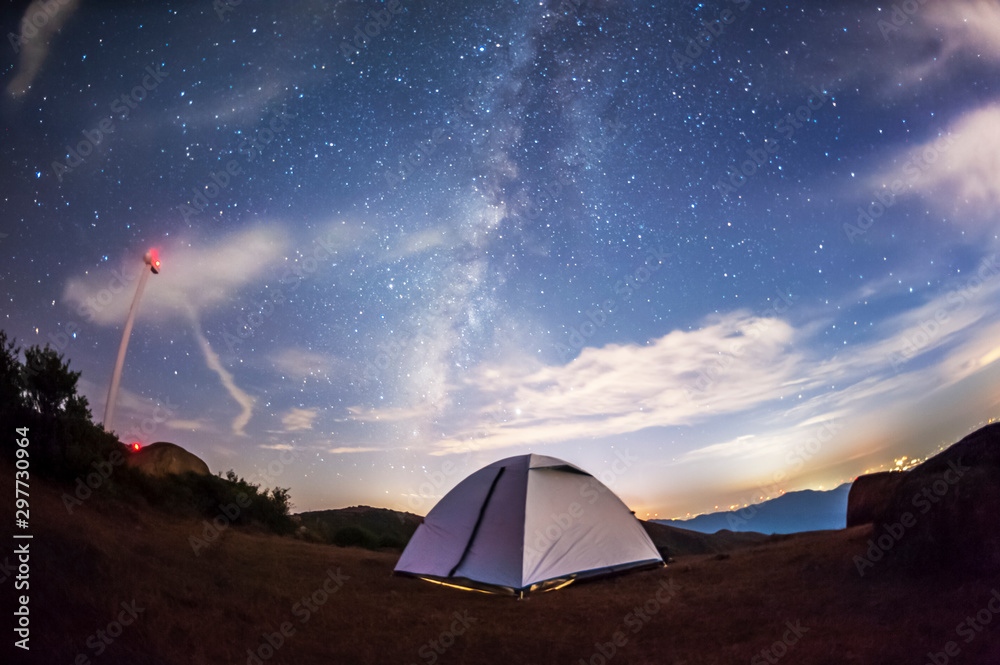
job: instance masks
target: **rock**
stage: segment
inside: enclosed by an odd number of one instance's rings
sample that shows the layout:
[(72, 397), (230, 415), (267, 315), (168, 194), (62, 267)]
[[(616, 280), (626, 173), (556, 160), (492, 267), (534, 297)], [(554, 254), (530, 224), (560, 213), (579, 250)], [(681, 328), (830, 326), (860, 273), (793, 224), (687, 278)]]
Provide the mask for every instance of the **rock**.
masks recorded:
[(904, 472), (892, 471), (875, 473), (859, 476), (852, 485), (848, 497), (846, 524), (848, 528), (862, 524), (877, 522), (882, 519), (884, 511), (900, 482), (904, 476)]
[(886, 529), (886, 524), (910, 524), (887, 555), (887, 559), (911, 570), (933, 572), (944, 570), (973, 574), (994, 574), (1000, 571), (1000, 467), (1000, 422), (978, 430), (922, 464), (903, 474), (875, 530), (876, 536)]
[(129, 467), (137, 468), (147, 474), (160, 477), (170, 474), (179, 474), (190, 472), (202, 475), (212, 475), (206, 463), (198, 457), (179, 446), (168, 442), (157, 442), (141, 448), (137, 451), (130, 450), (126, 452), (126, 462)]

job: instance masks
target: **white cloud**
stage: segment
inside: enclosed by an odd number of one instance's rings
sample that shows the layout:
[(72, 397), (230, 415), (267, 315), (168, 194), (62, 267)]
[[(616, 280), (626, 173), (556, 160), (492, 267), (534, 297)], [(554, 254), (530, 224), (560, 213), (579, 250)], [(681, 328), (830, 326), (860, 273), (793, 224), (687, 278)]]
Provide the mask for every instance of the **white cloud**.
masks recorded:
[(377, 452), (379, 449), (371, 447), (358, 446), (356, 447), (339, 447), (328, 450), (329, 454), (349, 454), (367, 452)]
[(241, 407), (241, 412), (235, 418), (232, 424), (233, 433), (239, 436), (245, 436), (245, 428), (253, 414), (254, 399), (236, 385), (232, 374), (223, 366), (217, 353), (213, 350), (201, 331), (197, 320), (193, 320), (194, 333), (199, 345), (203, 352), (208, 367), (218, 375), (224, 387), (230, 395)]
[(289, 451), (294, 450), (294, 447), (288, 444), (271, 444), (269, 445), (265, 444), (258, 446), (263, 449), (277, 450), (282, 451)]
[[(709, 417), (746, 410), (782, 396), (794, 382), (803, 356), (789, 347), (795, 332), (789, 324), (777, 318), (759, 318), (742, 311), (713, 317), (703, 328), (691, 332), (674, 331), (645, 345), (616, 345), (584, 349), (577, 358), (565, 366), (539, 366), (531, 361), (480, 370), (461, 390), (482, 395), (487, 406), (480, 410), (479, 418), (435, 445), (439, 453), (520, 445), (540, 445), (581, 438), (612, 436), (654, 427), (689, 424)], [(496, 416), (496, 404), (508, 405), (501, 417)]]
[[(908, 149), (879, 171), (869, 183), (875, 189), (885, 188), (901, 196), (920, 196), (929, 200), (938, 208), (960, 223), (982, 224), (984, 220), (993, 220), (1000, 201), (1000, 104), (994, 104), (968, 112), (945, 129), (941, 135)], [(883, 192), (883, 197), (888, 197), (888, 192)]]
[[(287, 234), (272, 226), (234, 233), (205, 245), (177, 241), (159, 249), (162, 266), (159, 275), (150, 275), (137, 317), (169, 322), (181, 315), (186, 322), (191, 310), (201, 313), (228, 301), (242, 288), (257, 281), (277, 264), (287, 247)], [(141, 261), (144, 250), (134, 251), (134, 258), (124, 257), (122, 271), (108, 270), (105, 274), (72, 278), (65, 287), (64, 298), (81, 316), (100, 325), (120, 324), (125, 319), (133, 298), (137, 278), (146, 267)]]
[(320, 411), (315, 408), (306, 409), (298, 408), (291, 408), (282, 418), (282, 423), (286, 431), (291, 432), (308, 430), (312, 429), (313, 424)]

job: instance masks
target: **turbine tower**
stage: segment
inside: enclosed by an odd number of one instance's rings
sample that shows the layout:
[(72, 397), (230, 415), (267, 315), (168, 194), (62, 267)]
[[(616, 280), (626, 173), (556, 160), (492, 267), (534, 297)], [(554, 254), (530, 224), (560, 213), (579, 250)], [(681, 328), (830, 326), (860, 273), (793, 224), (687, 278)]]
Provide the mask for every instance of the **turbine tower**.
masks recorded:
[(144, 254), (144, 262), (151, 270), (142, 272), (128, 315), (124, 329), (122, 338), (108, 393), (104, 418), (102, 425), (106, 432), (112, 432), (111, 427), (124, 360), (135, 316), (145, 285), (150, 273), (159, 274), (160, 262), (157, 249), (151, 249)]

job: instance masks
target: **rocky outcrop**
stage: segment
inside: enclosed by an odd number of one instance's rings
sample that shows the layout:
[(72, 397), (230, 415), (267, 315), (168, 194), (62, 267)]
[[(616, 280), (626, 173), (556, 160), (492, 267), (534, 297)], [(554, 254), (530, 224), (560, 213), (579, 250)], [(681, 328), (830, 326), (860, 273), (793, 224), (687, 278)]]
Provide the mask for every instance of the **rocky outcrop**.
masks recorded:
[[(937, 455), (902, 475), (873, 533), (887, 546), (887, 559), (914, 571), (934, 572), (945, 569), (963, 573), (984, 574), (1000, 572), (1000, 431), (1000, 422), (976, 431)], [(890, 545), (887, 534), (895, 541)]]
[(204, 475), (212, 475), (206, 463), (198, 457), (179, 446), (168, 442), (157, 442), (141, 448), (137, 451), (129, 450), (126, 454), (126, 462), (128, 466), (136, 468), (150, 475), (161, 477), (170, 474), (182, 474), (188, 472)]
[(848, 528), (863, 524), (876, 522), (880, 520), (894, 493), (905, 474), (899, 471), (873, 473), (860, 476), (852, 484), (848, 497), (846, 524)]

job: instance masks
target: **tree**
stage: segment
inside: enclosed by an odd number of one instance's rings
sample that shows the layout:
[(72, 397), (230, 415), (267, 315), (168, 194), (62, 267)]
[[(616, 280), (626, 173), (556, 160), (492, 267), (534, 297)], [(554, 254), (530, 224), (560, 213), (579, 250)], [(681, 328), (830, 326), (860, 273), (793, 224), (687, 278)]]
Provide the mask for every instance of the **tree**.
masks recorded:
[(16, 340), (9, 340), (5, 331), (0, 330), (0, 409), (5, 413), (12, 415), (21, 411), (24, 406), (23, 394), (24, 390), (21, 362), (17, 358), (20, 350), (16, 345)]
[(76, 394), (76, 385), (81, 373), (70, 371), (68, 362), (63, 363), (63, 356), (47, 346), (43, 350), (36, 345), (25, 350), (25, 368), (22, 374), (27, 405), (47, 419), (72, 409), (78, 416), (81, 405), (79, 401), (83, 399), (83, 408), (86, 409), (86, 398), (78, 398)]

